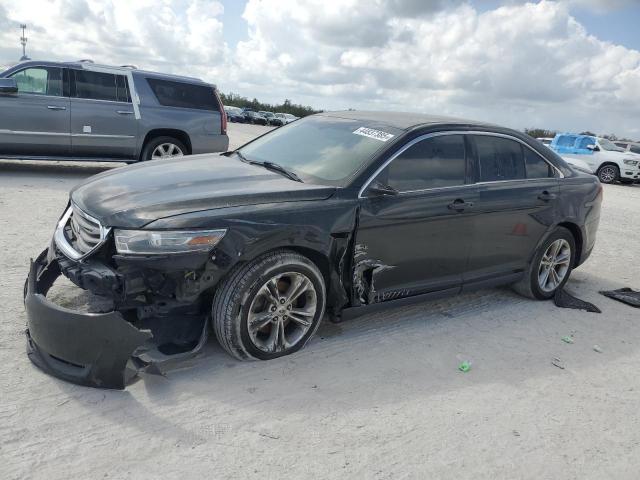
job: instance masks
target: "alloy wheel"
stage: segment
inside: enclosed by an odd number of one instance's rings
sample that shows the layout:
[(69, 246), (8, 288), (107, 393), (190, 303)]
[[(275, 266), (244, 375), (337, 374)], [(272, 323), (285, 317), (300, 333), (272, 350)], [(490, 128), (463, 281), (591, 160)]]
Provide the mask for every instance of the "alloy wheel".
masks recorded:
[(538, 270), (538, 286), (545, 292), (553, 292), (563, 281), (569, 271), (571, 256), (571, 245), (564, 239), (558, 239), (550, 244), (542, 257)]
[(297, 345), (305, 336), (312, 327), (317, 310), (318, 302), (318, 296), (314, 285), (306, 275), (298, 272), (287, 272), (278, 274), (269, 279), (259, 290), (251, 303), (247, 317), (249, 338), (256, 347), (264, 352), (273, 353), (283, 352)]
[(162, 143), (156, 147), (153, 151), (151, 159), (154, 159), (183, 156), (184, 154), (180, 147), (172, 143)]
[(600, 180), (604, 183), (611, 183), (615, 180), (616, 176), (616, 171), (614, 167), (612, 166), (606, 166), (601, 169), (599, 174)]

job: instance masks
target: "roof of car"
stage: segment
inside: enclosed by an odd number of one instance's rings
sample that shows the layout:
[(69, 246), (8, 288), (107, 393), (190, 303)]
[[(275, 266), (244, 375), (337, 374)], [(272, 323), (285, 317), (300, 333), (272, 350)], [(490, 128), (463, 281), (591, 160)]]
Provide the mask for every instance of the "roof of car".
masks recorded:
[(459, 124), (481, 126), (496, 126), (487, 123), (453, 117), (403, 112), (373, 111), (366, 111), (351, 110), (347, 111), (324, 112), (319, 115), (381, 123), (400, 129), (405, 130), (417, 126), (432, 124)]
[(104, 68), (112, 71), (121, 72), (134, 72), (137, 74), (141, 74), (147, 77), (153, 77), (179, 81), (184, 81), (192, 83), (198, 83), (208, 85), (210, 84), (198, 78), (193, 77), (156, 72), (138, 69), (132, 66), (119, 66), (98, 64), (91, 61), (49, 61), (29, 60), (18, 63), (9, 69), (9, 71), (17, 67), (42, 66), (59, 67), (63, 66), (81, 69)]

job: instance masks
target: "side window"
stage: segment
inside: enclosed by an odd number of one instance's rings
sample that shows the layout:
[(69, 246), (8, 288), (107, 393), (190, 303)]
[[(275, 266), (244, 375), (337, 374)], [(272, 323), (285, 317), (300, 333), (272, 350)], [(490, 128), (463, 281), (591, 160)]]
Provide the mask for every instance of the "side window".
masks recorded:
[(557, 146), (560, 147), (574, 147), (577, 138), (576, 136), (568, 135), (563, 135), (558, 138), (557, 142)]
[(505, 138), (486, 135), (476, 135), (474, 137), (478, 156), (481, 182), (523, 179), (525, 178), (525, 168), (523, 155), (521, 145), (516, 141)]
[(526, 147), (523, 147), (526, 167), (526, 172), (527, 178), (545, 178), (554, 177), (554, 170), (541, 156), (530, 149)]
[(15, 73), (11, 77), (15, 79), (20, 93), (24, 93), (55, 96), (63, 96), (63, 92), (62, 69), (53, 67), (35, 67), (25, 69)]
[(122, 75), (117, 75), (116, 77), (117, 97), (117, 101), (131, 103), (131, 99), (126, 76)]
[(112, 74), (85, 70), (74, 70), (75, 76), (75, 94), (72, 93), (72, 97), (97, 100), (118, 101), (116, 79), (116, 75)]
[(640, 154), (640, 146), (631, 145), (630, 150), (631, 152)]
[(213, 88), (206, 85), (199, 85), (173, 81), (148, 78), (147, 80), (159, 103), (164, 106), (187, 108), (194, 109), (218, 111), (220, 108)]
[(596, 145), (596, 141), (594, 138), (590, 137), (583, 137), (585, 138), (580, 139), (577, 146), (578, 149), (588, 150), (587, 146), (592, 145)]
[(450, 186), (463, 185), (465, 181), (466, 162), (464, 137), (460, 135), (445, 135), (426, 139), (410, 147), (391, 162), (382, 174), (385, 183), (401, 192), (411, 191)]

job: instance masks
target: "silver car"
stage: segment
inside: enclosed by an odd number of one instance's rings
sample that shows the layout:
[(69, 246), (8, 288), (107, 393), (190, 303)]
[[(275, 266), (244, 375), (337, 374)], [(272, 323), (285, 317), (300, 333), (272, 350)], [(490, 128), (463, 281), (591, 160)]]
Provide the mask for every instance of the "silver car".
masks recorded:
[(129, 66), (117, 67), (97, 65), (88, 61), (68, 63), (29, 61), (18, 64), (0, 74), (0, 158), (119, 161), (131, 162), (166, 157), (210, 152), (227, 151), (229, 141), (226, 130), (226, 116), (215, 86), (194, 78), (169, 75), (139, 70)]

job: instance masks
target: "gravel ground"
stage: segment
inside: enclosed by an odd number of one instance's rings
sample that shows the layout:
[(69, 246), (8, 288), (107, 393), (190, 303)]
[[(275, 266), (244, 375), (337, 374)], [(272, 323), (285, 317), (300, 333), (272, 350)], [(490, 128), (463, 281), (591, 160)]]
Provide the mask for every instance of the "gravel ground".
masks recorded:
[[(124, 391), (105, 391), (76, 386), (45, 375), (31, 365), (25, 353), (22, 289), (30, 258), (47, 245), (70, 188), (85, 177), (114, 166), (0, 161), (0, 302), (3, 306), (0, 339), (0, 477), (9, 479), (188, 478), (280, 479), (285, 478), (363, 479), (492, 478), (636, 479), (640, 470), (640, 423), (637, 412), (640, 404), (640, 311), (598, 295), (598, 290), (629, 286), (640, 289), (640, 216), (640, 186), (605, 186), (603, 212), (596, 248), (590, 260), (573, 274), (567, 290), (603, 309), (602, 315), (557, 308), (551, 303), (523, 299), (507, 289), (493, 289), (362, 317), (339, 325), (325, 323), (305, 349), (295, 355), (268, 362), (241, 363), (227, 356), (212, 339), (203, 355), (163, 378), (147, 376)], [(242, 143), (265, 128), (232, 124), (229, 131), (234, 144)], [(457, 365), (467, 359), (473, 364), (469, 373), (458, 372)], [(554, 356), (564, 361), (564, 370), (552, 365)], [(572, 345), (560, 341), (565, 334), (575, 337)]]

